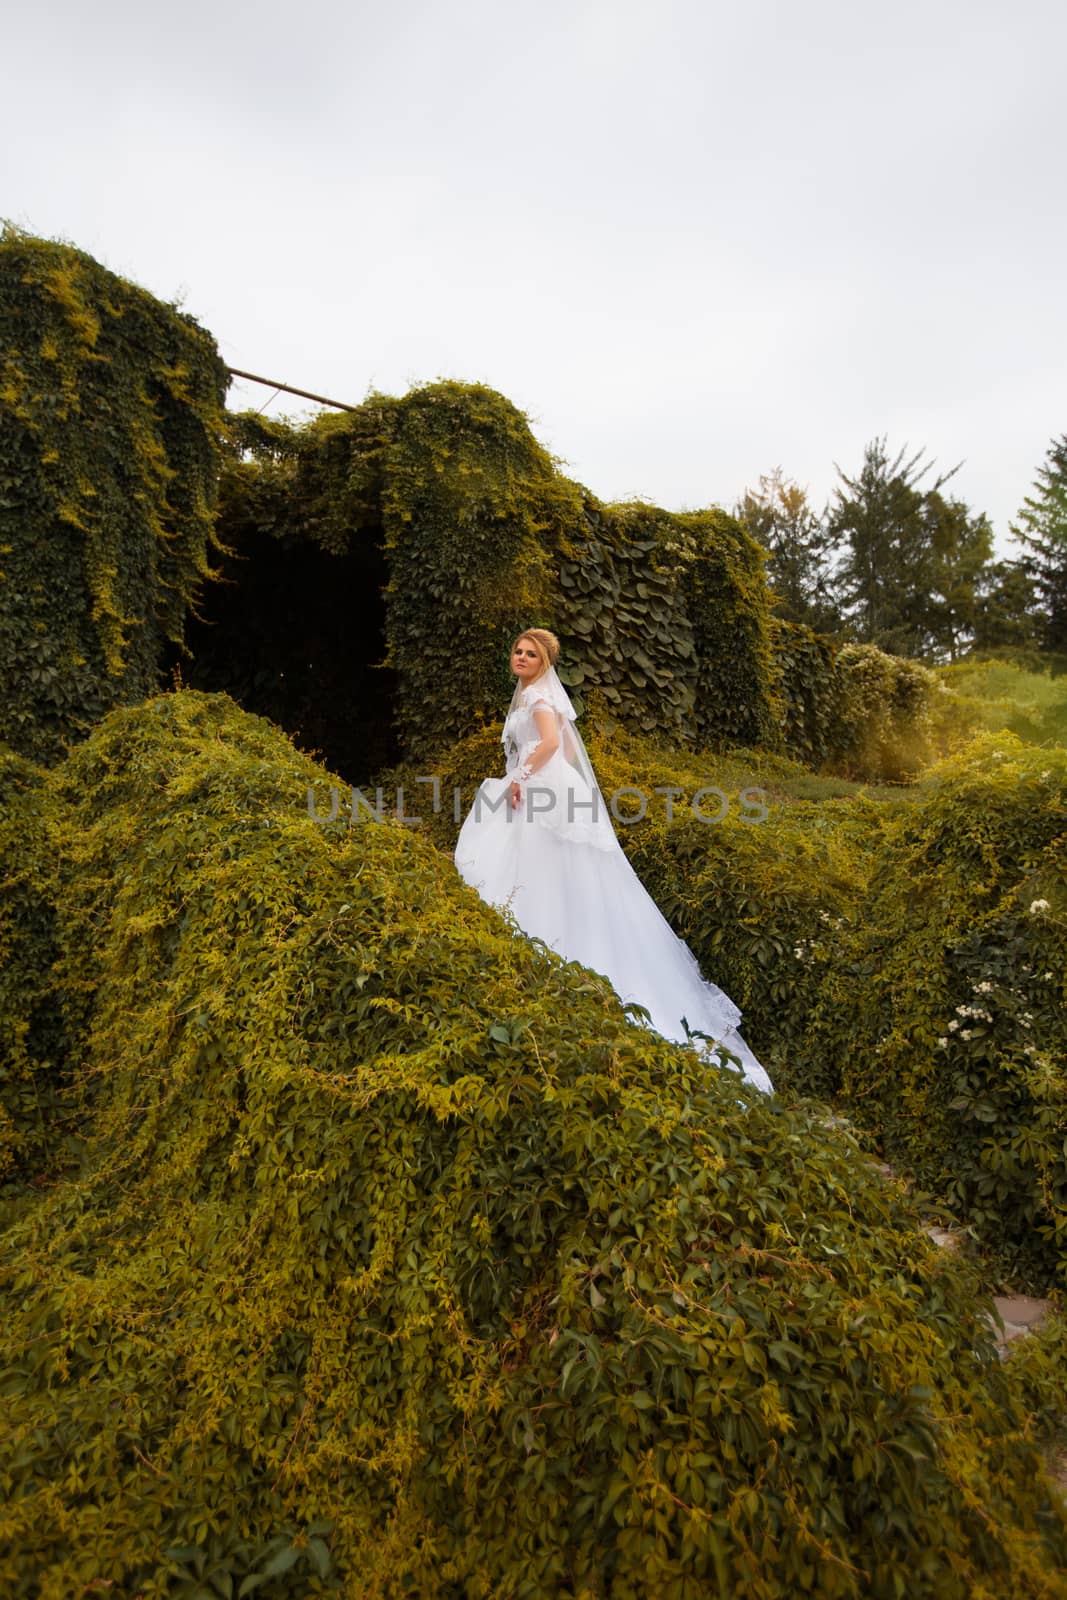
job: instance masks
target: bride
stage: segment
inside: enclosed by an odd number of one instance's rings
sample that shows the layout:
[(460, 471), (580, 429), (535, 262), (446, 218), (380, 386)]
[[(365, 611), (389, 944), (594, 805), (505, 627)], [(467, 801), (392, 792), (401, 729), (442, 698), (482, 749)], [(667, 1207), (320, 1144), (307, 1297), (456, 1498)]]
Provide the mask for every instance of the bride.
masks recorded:
[(617, 839), (575, 721), (576, 712), (555, 670), (560, 643), (550, 631), (536, 627), (521, 633), (512, 650), (511, 669), (517, 681), (502, 737), (507, 757), (505, 777), (485, 779), (461, 828), (454, 859), (461, 876), (490, 904), (509, 909), (521, 929), (562, 955), (606, 976), (622, 1001), (645, 1007), (655, 1030), (671, 1041), (686, 1042), (683, 1016), (693, 1033), (704, 1033), (738, 1059), (744, 1077), (766, 1092), (773, 1092), (770, 1078), (738, 1031), (741, 1012), (722, 990), (702, 977), (694, 955), (668, 924), (635, 873)]

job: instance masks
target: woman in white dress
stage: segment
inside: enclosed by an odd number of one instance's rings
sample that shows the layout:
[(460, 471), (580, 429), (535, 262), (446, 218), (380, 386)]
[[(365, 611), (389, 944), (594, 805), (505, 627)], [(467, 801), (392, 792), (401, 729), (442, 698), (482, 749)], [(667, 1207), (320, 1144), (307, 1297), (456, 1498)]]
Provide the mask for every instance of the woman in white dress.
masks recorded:
[(671, 928), (636, 875), (620, 845), (575, 722), (575, 710), (555, 670), (560, 644), (550, 631), (534, 627), (518, 636), (510, 659), (516, 687), (502, 735), (506, 756), (506, 775), (484, 780), (463, 824), (455, 851), (456, 868), (490, 905), (507, 908), (525, 934), (539, 938), (558, 953), (606, 976), (622, 1002), (644, 1006), (656, 1031), (673, 1042), (686, 1042), (684, 1017), (692, 1033), (703, 1033), (737, 1058), (744, 1077), (766, 1092), (774, 1092), (768, 1075), (738, 1031), (741, 1012), (722, 990), (702, 977), (693, 953)]

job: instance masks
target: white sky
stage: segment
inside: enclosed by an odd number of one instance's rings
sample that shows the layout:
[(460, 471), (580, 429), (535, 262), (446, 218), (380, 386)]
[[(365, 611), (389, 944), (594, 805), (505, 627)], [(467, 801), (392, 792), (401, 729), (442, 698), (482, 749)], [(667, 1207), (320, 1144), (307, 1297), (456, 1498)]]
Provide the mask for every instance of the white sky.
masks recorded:
[[(965, 461), (949, 488), (992, 517), (999, 547), (1053, 435), (1067, 431), (1064, 183), (1067, 11), (1061, 0), (791, 0), (546, 0), (520, 6), (504, 0), (225, 1), (37, 0), (6, 12), (0, 45), (0, 215), (43, 236), (66, 238), (167, 301), (176, 299), (213, 333), (227, 362), (349, 402), (443, 376), (485, 382), (515, 401), (568, 472), (606, 500), (640, 496), (670, 508), (727, 505), (776, 464), (807, 487), (818, 510), (833, 489), (835, 461), (854, 473), (868, 439), (886, 432), (890, 450), (925, 447), (940, 469)], [(263, 406), (270, 391), (234, 385), (230, 404)], [(282, 396), (271, 412), (311, 410)]]

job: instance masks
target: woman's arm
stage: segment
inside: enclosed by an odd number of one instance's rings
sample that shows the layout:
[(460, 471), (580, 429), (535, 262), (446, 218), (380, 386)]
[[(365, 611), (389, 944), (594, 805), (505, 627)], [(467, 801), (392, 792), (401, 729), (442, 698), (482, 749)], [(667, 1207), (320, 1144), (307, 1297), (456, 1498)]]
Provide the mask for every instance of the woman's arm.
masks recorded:
[[(534, 720), (541, 740), (525, 759), (520, 769), (520, 776), (523, 781), (527, 780), (547, 762), (559, 747), (559, 737), (554, 713), (547, 707), (538, 705), (533, 711)], [(512, 806), (517, 807), (521, 804), (522, 794), (520, 782), (516, 780), (511, 785)]]
[(532, 713), (540, 738), (540, 742), (523, 762), (523, 770), (528, 777), (543, 767), (559, 747), (559, 736), (557, 731), (555, 714), (547, 707), (537, 706)]

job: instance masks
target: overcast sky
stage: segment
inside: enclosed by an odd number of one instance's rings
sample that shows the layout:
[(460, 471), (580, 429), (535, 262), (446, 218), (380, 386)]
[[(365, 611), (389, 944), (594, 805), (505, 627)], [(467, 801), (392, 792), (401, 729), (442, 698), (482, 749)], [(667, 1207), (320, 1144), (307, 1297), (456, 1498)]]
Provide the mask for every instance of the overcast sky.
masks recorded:
[[(1053, 435), (1067, 431), (1067, 319), (1064, 314), (1067, 9), (1060, 0), (898, 0), (893, 6), (853, 0), (546, 0), (520, 6), (501, 0), (319, 0), (153, 4), (151, 0), (40, 0), (6, 12), (0, 49), (0, 216), (43, 236), (66, 238), (165, 300), (177, 300), (214, 334), (226, 362), (349, 402), (443, 376), (487, 383), (515, 401), (568, 472), (606, 500), (639, 496), (673, 509), (733, 503), (777, 464), (822, 506), (835, 484), (834, 463), (855, 472), (868, 439), (887, 433), (890, 449), (924, 447), (941, 469), (964, 461), (950, 488), (993, 519), (999, 547)], [(303, 403), (235, 384), (230, 403), (300, 414)]]

